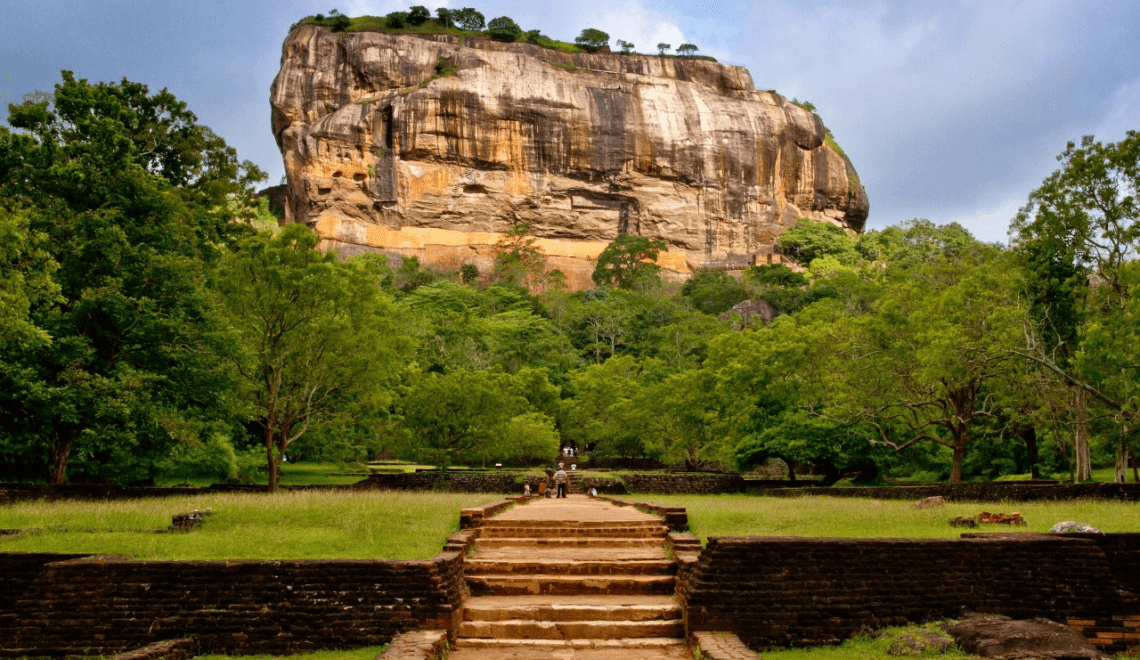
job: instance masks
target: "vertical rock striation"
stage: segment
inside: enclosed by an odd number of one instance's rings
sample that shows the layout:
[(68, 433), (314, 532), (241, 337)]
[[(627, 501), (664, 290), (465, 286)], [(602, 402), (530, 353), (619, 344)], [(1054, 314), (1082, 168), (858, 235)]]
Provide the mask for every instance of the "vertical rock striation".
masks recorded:
[(488, 266), (497, 237), (516, 222), (529, 222), (552, 266), (563, 269), (572, 288), (589, 287), (590, 262), (620, 231), (662, 239), (670, 246), (660, 264), (681, 275), (701, 267), (736, 269), (770, 261), (777, 235), (802, 216), (862, 231), (869, 203), (850, 161), (826, 144), (823, 121), (774, 92), (757, 92), (746, 69), (699, 59), (601, 53), (566, 53), (528, 44), (505, 44), (482, 38), (365, 32), (336, 34), (326, 27), (306, 25), (294, 30), (284, 43), (281, 69), (271, 88), (273, 127), (288, 177), (287, 220), (316, 226), (329, 248), (415, 255), (436, 267)]

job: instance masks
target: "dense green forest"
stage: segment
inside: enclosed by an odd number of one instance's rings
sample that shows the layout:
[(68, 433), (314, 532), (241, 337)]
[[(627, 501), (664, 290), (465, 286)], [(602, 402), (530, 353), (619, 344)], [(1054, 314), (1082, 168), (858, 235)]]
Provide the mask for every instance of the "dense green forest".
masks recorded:
[[(566, 441), (605, 457), (647, 457), (696, 470), (718, 465), (744, 469), (776, 457), (835, 479), (847, 474), (957, 480), (1020, 473), (1062, 473), (1087, 480), (1092, 466), (1114, 466), (1121, 480), (1140, 425), (1140, 225), (1136, 201), (1140, 170), (1140, 134), (1131, 131), (1121, 143), (1073, 143), (1010, 226), (1010, 246), (980, 243), (961, 227), (918, 219), (859, 236), (805, 219), (780, 237), (780, 250), (805, 269), (759, 265), (737, 278), (718, 270), (699, 271), (682, 284), (669, 283), (650, 261), (664, 243), (620, 235), (598, 260), (594, 290), (565, 292), (523, 224), (502, 237), (492, 271), (436, 272), (409, 258), (396, 263), (374, 254), (346, 258), (318, 251), (315, 232), (297, 224), (279, 228), (253, 187), (265, 178), (170, 94), (130, 82), (92, 84), (66, 73), (52, 95), (9, 106), (9, 129), (0, 128), (0, 478), (147, 483), (162, 474), (208, 473), (235, 480), (283, 460), (360, 460), (382, 455), (446, 465), (547, 462)], [(745, 319), (728, 311), (747, 299), (774, 313)]]

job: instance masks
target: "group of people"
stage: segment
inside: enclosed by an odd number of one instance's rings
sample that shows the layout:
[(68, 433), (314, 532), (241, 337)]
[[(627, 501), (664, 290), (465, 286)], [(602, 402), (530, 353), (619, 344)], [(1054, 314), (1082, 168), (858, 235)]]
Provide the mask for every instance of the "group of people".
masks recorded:
[[(569, 478), (568, 473), (566, 472), (564, 463), (558, 463), (558, 470), (554, 473), (552, 478), (555, 488), (555, 498), (566, 498), (567, 494)], [(597, 497), (597, 492), (596, 488), (590, 488), (588, 495), (592, 498)], [(529, 484), (524, 484), (524, 495), (531, 495), (531, 489)], [(551, 489), (547, 488), (543, 493), (547, 498), (551, 497)], [(576, 469), (576, 465), (571, 468)]]

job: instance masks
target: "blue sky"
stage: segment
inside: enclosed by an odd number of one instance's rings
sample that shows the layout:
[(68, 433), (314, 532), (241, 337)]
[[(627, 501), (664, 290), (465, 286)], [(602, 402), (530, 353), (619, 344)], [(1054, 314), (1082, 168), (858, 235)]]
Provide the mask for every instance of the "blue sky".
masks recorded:
[[(982, 240), (1004, 240), (1009, 221), (1032, 189), (1057, 167), (1055, 157), (1069, 141), (1091, 133), (1103, 141), (1120, 141), (1127, 129), (1140, 129), (1140, 3), (1130, 0), (941, 1), (849, 0), (752, 1), (578, 0), (574, 2), (435, 0), (425, 6), (476, 7), (489, 18), (507, 14), (524, 27), (569, 41), (585, 27), (597, 27), (650, 53), (657, 42), (692, 43), (724, 62), (747, 66), (757, 87), (812, 101), (861, 174), (871, 201), (870, 228), (881, 227), (915, 217), (961, 222)], [(384, 0), (260, 0), (232, 2), (217, 0), (42, 0), (35, 3), (7, 3), (0, 32), (0, 101), (8, 103), (35, 89), (50, 90), (64, 68), (92, 81), (127, 78), (150, 85), (153, 92), (166, 86), (245, 157), (265, 169), (275, 184), (284, 172), (270, 129), (269, 87), (279, 65), (280, 47), (290, 24), (306, 15), (336, 8), (349, 15), (384, 14), (411, 4)]]

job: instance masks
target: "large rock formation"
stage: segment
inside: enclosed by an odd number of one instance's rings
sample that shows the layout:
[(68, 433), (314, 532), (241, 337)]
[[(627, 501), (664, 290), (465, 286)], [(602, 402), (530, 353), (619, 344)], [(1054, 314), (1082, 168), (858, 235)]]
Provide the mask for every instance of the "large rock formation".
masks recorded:
[(489, 266), (498, 235), (516, 222), (530, 222), (550, 265), (564, 270), (571, 288), (589, 287), (593, 259), (620, 231), (663, 239), (670, 247), (658, 263), (681, 275), (701, 266), (734, 269), (772, 261), (777, 234), (804, 216), (862, 230), (869, 203), (849, 161), (826, 143), (823, 121), (774, 92), (756, 91), (746, 69), (699, 59), (605, 53), (571, 54), (522, 43), (506, 44), (482, 38), (378, 33), (334, 33), (330, 28), (307, 25), (295, 29), (284, 43), (281, 69), (272, 86), (273, 129), (284, 158), (289, 190), (287, 220), (316, 226), (328, 248), (377, 250), (397, 255), (415, 255), (436, 267)]

